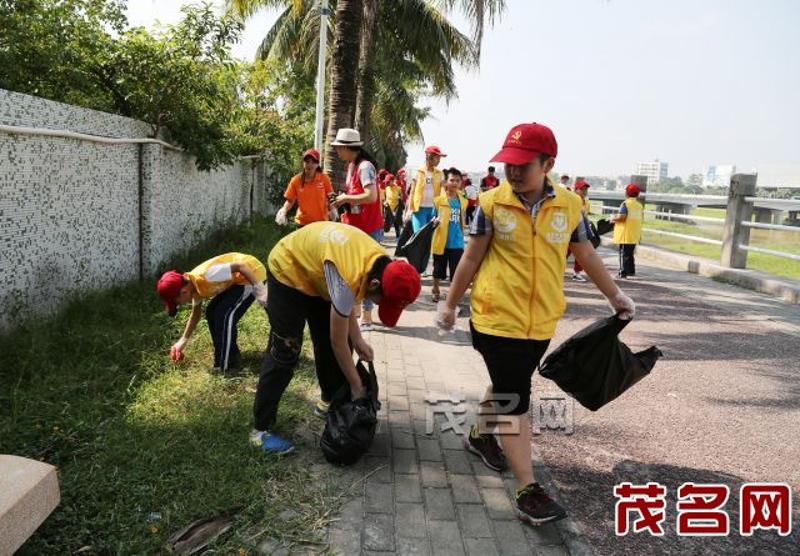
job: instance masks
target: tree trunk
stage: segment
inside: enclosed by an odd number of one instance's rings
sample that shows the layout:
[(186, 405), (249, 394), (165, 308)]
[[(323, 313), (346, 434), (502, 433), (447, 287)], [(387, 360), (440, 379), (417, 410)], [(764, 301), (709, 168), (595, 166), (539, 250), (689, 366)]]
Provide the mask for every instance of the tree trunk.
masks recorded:
[(379, 0), (363, 0), (363, 17), (360, 47), (359, 74), (355, 122), (357, 128), (360, 132), (363, 140), (367, 143), (371, 134), (369, 118), (373, 104), (375, 72), (374, 66), (375, 40), (376, 35), (375, 26)]
[(331, 83), (327, 137), (327, 147), (324, 164), (330, 174), (334, 187), (343, 190), (345, 174), (344, 163), (337, 158), (334, 148), (329, 145), (334, 140), (338, 128), (354, 127), (357, 90), (357, 78), (361, 25), (363, 13), (362, 0), (338, 0), (335, 15), (335, 26), (334, 47), (332, 56)]

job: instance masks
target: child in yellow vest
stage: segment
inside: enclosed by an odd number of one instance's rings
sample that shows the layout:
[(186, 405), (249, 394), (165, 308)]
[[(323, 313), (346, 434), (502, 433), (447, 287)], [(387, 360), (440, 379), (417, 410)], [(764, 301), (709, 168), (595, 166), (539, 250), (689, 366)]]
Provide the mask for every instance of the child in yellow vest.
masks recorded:
[(435, 229), (432, 241), (433, 265), (433, 280), (432, 295), (435, 302), (440, 300), (440, 281), (447, 279), (447, 270), (449, 265), (449, 276), (451, 283), (464, 250), (464, 238), (463, 231), (467, 201), (461, 193), (462, 174), (457, 168), (451, 168), (444, 171), (446, 176), (445, 189), (434, 201), (439, 226)]
[(366, 297), (378, 304), (378, 315), (385, 326), (394, 327), (403, 309), (417, 298), (420, 291), (420, 276), (407, 261), (389, 259), (383, 248), (370, 235), (351, 225), (329, 222), (316, 222), (308, 225), (286, 236), (277, 243), (269, 255), (267, 284), (268, 294), (266, 308), (270, 323), (270, 337), (254, 401), (254, 429), (251, 434), (251, 443), (270, 453), (286, 453), (293, 450), (293, 444), (273, 432), (280, 400), (292, 377), (300, 355), (305, 325), (308, 324), (314, 351), (314, 360), (322, 394), (322, 402), (326, 405), (341, 386), (349, 384), (353, 400), (364, 397), (364, 389), (352, 357), (351, 346), (363, 360), (372, 361), (373, 351), (362, 335), (355, 315), (358, 306)]
[[(517, 482), (516, 507), (519, 518), (535, 526), (563, 518), (567, 514), (534, 480), (530, 457), (530, 423), (527, 417), (530, 400), (532, 374), (548, 346), (566, 304), (563, 292), (563, 276), (568, 246), (615, 310), (632, 317), (635, 305), (616, 285), (589, 242), (591, 231), (578, 196), (546, 179), (555, 162), (557, 144), (552, 131), (544, 125), (534, 123), (515, 126), (508, 134), (502, 149), (492, 160), (505, 163), (506, 182), (482, 195), (470, 229), (470, 239), (455, 275), (445, 306), (437, 317), (437, 324), (444, 329), (453, 328), (460, 299), (471, 282), (471, 327), (473, 347), (483, 356), (492, 384), (479, 408), (479, 425), (472, 427), (464, 439), (465, 449), (479, 456), (490, 469), (503, 471), (509, 463)], [(502, 449), (487, 424), (487, 419), (498, 424)]]
[(385, 189), (386, 199), (386, 205), (391, 213), (393, 218), (393, 224), (397, 237), (399, 237), (402, 224), (402, 215), (404, 207), (402, 200), (403, 191), (401, 186), (398, 182), (397, 177), (390, 174), (387, 177), (387, 184)]
[(638, 198), (641, 191), (637, 184), (631, 183), (626, 188), (626, 199), (620, 207), (618, 213), (611, 218), (614, 223), (614, 233), (613, 240), (619, 247), (619, 278), (631, 278), (635, 276), (635, 263), (634, 254), (636, 246), (640, 241), (643, 221), (644, 208)]
[(238, 365), (240, 354), (237, 344), (237, 334), (238, 322), (256, 298), (262, 305), (266, 305), (266, 290), (263, 283), (266, 279), (266, 270), (263, 264), (253, 256), (239, 253), (227, 253), (208, 260), (188, 272), (182, 274), (174, 270), (164, 273), (157, 283), (157, 291), (164, 301), (167, 313), (174, 317), (180, 304), (192, 302), (192, 311), (181, 338), (171, 347), (170, 356), (176, 363), (184, 358), (183, 352), (202, 315), (203, 300), (211, 299), (206, 309), (206, 316), (214, 347), (214, 368), (223, 372)]

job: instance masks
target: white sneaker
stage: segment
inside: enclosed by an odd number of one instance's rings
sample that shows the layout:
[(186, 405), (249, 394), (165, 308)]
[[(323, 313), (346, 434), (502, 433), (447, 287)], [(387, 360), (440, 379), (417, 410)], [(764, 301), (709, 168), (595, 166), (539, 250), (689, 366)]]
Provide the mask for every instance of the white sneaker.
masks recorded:
[(373, 331), (374, 329), (374, 324), (371, 322), (361, 322), (360, 326), (360, 330), (363, 332)]
[(580, 282), (587, 282), (587, 279), (581, 274), (577, 273), (573, 273), (572, 278), (573, 281)]

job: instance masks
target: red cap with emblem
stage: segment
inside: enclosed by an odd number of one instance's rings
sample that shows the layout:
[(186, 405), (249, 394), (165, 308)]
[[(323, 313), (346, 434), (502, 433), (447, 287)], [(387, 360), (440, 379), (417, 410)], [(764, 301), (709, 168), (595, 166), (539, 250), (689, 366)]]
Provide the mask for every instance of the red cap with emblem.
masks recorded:
[(385, 267), (381, 282), (382, 295), (378, 310), (378, 315), (382, 323), (390, 328), (395, 326), (404, 308), (417, 298), (421, 290), (421, 283), (420, 276), (416, 269), (405, 260), (394, 260)]
[(641, 191), (640, 187), (636, 183), (631, 183), (626, 186), (625, 193), (626, 191), (626, 196), (631, 197), (637, 197), (640, 195)]
[(490, 162), (501, 162), (516, 165), (526, 165), (543, 153), (555, 158), (558, 150), (556, 139), (551, 129), (541, 124), (535, 123), (518, 124), (510, 130), (500, 151), (492, 158)]

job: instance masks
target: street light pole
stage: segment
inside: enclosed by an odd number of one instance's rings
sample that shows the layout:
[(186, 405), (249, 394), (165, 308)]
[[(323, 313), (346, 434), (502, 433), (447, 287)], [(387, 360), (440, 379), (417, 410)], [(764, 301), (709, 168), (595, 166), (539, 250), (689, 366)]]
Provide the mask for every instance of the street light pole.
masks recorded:
[(324, 108), (324, 102), (326, 67), (326, 49), (329, 8), (329, 0), (320, 0), (320, 32), (318, 62), (317, 85), (316, 105), (315, 128), (314, 146), (318, 151), (322, 152), (324, 139), (323, 132)]

